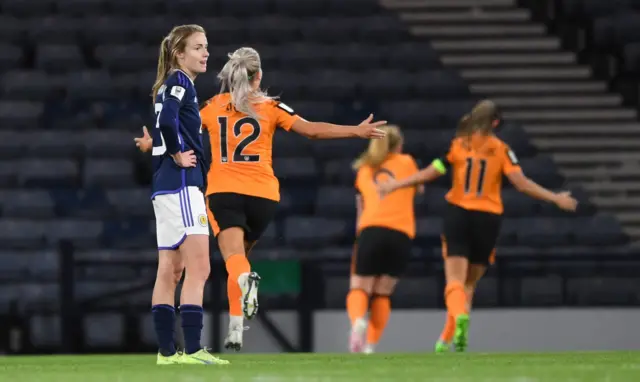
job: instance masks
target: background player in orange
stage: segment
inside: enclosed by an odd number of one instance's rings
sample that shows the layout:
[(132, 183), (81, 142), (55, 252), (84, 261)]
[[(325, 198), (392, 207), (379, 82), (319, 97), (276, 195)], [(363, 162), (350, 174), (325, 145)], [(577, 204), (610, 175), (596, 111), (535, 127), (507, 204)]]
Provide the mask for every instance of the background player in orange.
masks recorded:
[[(384, 195), (405, 187), (410, 187), (434, 180), (452, 168), (452, 186), (446, 197), (449, 203), (444, 219), (442, 243), (446, 278), (445, 299), (448, 315), (443, 337), (449, 337), (448, 331), (454, 330), (453, 341), (456, 351), (465, 351), (468, 337), (470, 300), (478, 282), (493, 259), (494, 250), (500, 227), (503, 208), (501, 197), (502, 179), (503, 173), (516, 189), (533, 197), (553, 203), (563, 210), (574, 211), (578, 202), (567, 192), (554, 193), (533, 182), (524, 175), (514, 154), (507, 145), (494, 135), (493, 130), (499, 125), (499, 115), (496, 106), (491, 100), (480, 101), (461, 121), (458, 132), (445, 155), (433, 161), (430, 166), (407, 178), (397, 181), (393, 180), (379, 187), (379, 192)], [(447, 344), (442, 343), (435, 349), (442, 352), (448, 349)]]
[[(380, 339), (388, 321), (391, 310), (390, 297), (411, 256), (412, 240), (415, 236), (414, 199), (417, 187), (405, 188), (381, 200), (376, 185), (389, 179), (405, 178), (418, 172), (418, 168), (413, 158), (407, 154), (402, 154), (403, 138), (397, 126), (387, 126), (382, 128), (387, 133), (385, 138), (371, 141), (367, 150), (354, 162), (353, 167), (357, 172), (355, 186), (358, 193), (356, 198), (357, 210), (357, 238), (352, 261), (352, 272), (350, 280), (350, 289), (346, 301), (347, 310), (352, 326), (349, 344), (351, 352), (359, 352), (372, 353)], [(369, 319), (365, 317), (370, 308)]]
[(272, 166), (272, 140), (277, 126), (287, 131), (292, 130), (306, 137), (318, 139), (347, 138), (384, 138), (384, 132), (378, 128), (386, 121), (372, 122), (372, 114), (358, 126), (343, 126), (320, 122), (310, 122), (296, 115), (290, 107), (269, 96), (260, 87), (263, 74), (258, 52), (251, 48), (240, 48), (231, 54), (218, 76), (222, 85), (221, 90), (201, 112), (203, 128), (208, 131), (212, 155), (206, 191), (210, 224), (215, 235), (229, 275), (227, 282), (230, 314), (229, 333), (225, 341), (225, 347), (238, 350), (242, 347), (243, 316), (249, 319), (255, 316), (258, 308), (257, 293), (259, 277), (251, 268), (246, 257), (274, 216), (280, 197), (278, 180), (274, 174)]

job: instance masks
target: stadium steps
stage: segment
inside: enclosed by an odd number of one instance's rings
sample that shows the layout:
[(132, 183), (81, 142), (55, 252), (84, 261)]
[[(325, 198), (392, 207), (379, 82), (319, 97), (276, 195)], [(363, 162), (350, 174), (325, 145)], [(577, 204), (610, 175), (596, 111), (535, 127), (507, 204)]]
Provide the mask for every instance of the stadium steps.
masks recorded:
[(575, 53), (563, 50), (560, 37), (549, 34), (545, 26), (533, 19), (530, 10), (519, 6), (517, 0), (381, 0), (382, 4), (397, 13), (415, 35), (430, 40), (445, 66), (456, 69), (467, 82), (472, 93), (495, 100), (500, 105), (505, 119), (521, 124), (539, 149), (552, 155), (569, 184), (585, 186), (601, 211), (617, 214), (633, 241), (640, 241), (640, 174), (640, 135), (637, 110), (623, 106), (623, 100), (620, 94), (611, 93), (606, 82), (595, 79), (591, 67), (579, 64)]

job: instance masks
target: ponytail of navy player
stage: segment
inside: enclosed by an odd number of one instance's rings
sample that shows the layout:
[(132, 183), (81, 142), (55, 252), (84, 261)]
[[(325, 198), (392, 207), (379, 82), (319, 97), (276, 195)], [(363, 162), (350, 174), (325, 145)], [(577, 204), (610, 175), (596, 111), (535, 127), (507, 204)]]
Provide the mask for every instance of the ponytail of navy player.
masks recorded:
[[(210, 354), (200, 343), (203, 321), (203, 297), (204, 287), (210, 272), (209, 249), (209, 229), (203, 192), (206, 163), (202, 142), (201, 122), (196, 91), (193, 81), (198, 74), (205, 72), (209, 55), (207, 40), (204, 29), (197, 25), (181, 25), (174, 28), (162, 41), (159, 55), (157, 77), (152, 89), (156, 119), (155, 127), (141, 139), (136, 139), (136, 144), (141, 148), (150, 143), (153, 160), (152, 201), (155, 213), (159, 259), (157, 275), (152, 298), (152, 312), (159, 350), (156, 364), (225, 364), (229, 363)], [(185, 276), (181, 294), (179, 311), (184, 336), (185, 350), (183, 354), (177, 351), (174, 338), (175, 316), (175, 291), (184, 271)]]

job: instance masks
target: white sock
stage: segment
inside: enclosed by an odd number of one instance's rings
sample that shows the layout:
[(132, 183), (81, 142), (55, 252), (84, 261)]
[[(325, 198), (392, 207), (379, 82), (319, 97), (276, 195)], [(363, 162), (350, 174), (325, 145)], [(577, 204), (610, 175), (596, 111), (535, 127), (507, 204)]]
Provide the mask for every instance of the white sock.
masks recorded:
[(244, 317), (242, 316), (236, 316), (230, 315), (229, 318), (229, 328), (242, 328), (244, 323)]

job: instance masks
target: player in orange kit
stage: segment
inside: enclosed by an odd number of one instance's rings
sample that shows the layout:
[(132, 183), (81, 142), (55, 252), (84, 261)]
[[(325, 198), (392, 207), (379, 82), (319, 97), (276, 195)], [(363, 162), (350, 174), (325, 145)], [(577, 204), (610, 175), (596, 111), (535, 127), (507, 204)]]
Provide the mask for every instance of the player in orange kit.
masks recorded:
[(201, 111), (203, 127), (209, 134), (211, 150), (211, 164), (208, 172), (206, 193), (209, 222), (215, 235), (229, 275), (227, 282), (230, 314), (229, 333), (225, 341), (225, 347), (238, 350), (242, 347), (243, 317), (249, 319), (256, 315), (258, 308), (257, 296), (259, 276), (251, 270), (247, 256), (273, 218), (280, 198), (279, 183), (272, 168), (272, 140), (277, 127), (314, 139), (359, 138), (382, 138), (385, 134), (379, 127), (387, 121), (372, 122), (372, 114), (358, 126), (343, 126), (320, 122), (307, 121), (296, 114), (292, 108), (270, 96), (260, 88), (263, 73), (259, 53), (251, 48), (240, 48), (231, 54), (218, 76), (222, 84), (221, 92), (210, 101)]
[[(418, 168), (414, 160), (410, 155), (402, 153), (403, 138), (398, 126), (387, 126), (382, 128), (388, 133), (385, 138), (371, 141), (367, 150), (355, 161), (353, 166), (357, 173), (355, 185), (357, 192), (357, 238), (353, 257), (349, 291), (346, 301), (347, 310), (351, 323), (350, 352), (358, 352), (373, 353), (382, 335), (390, 316), (391, 308), (390, 297), (411, 256), (412, 240), (415, 236), (414, 198), (418, 187), (405, 188), (383, 199), (378, 196), (377, 183), (396, 178), (405, 178), (416, 173)], [(369, 318), (364, 317), (370, 309)]]
[(452, 186), (446, 197), (448, 205), (444, 218), (442, 244), (446, 278), (445, 299), (448, 315), (441, 339), (436, 346), (436, 352), (446, 351), (452, 338), (456, 351), (465, 351), (467, 346), (471, 301), (478, 282), (494, 259), (496, 241), (499, 234), (503, 207), (501, 196), (503, 173), (517, 189), (535, 198), (553, 203), (563, 210), (574, 211), (578, 202), (567, 192), (554, 193), (533, 182), (524, 175), (512, 150), (493, 133), (499, 122), (499, 114), (496, 106), (492, 101), (484, 100), (475, 105), (472, 111), (462, 118), (458, 131), (447, 152), (424, 169), (413, 175), (401, 180), (392, 180), (378, 188), (381, 195), (387, 195), (405, 187), (411, 187), (431, 181), (452, 169)]

